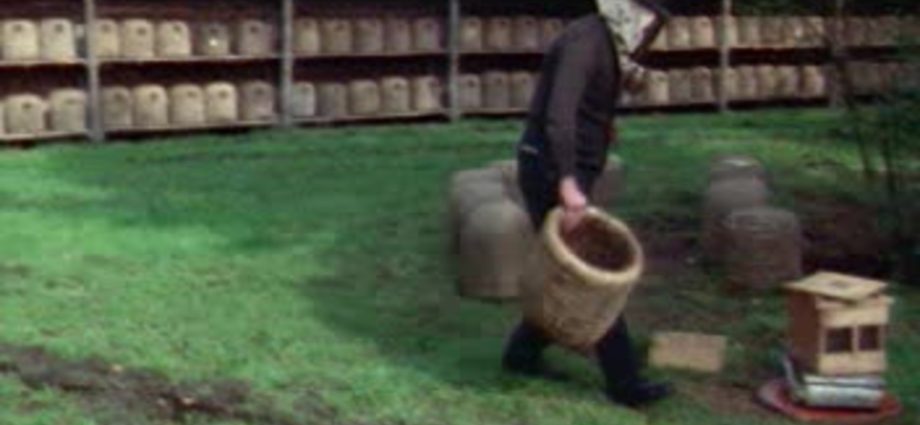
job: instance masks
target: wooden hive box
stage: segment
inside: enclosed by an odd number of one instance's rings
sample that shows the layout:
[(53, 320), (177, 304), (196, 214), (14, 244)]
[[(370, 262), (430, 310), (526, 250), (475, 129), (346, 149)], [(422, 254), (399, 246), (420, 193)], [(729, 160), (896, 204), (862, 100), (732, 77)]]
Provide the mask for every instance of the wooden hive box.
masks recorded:
[(133, 97), (130, 90), (124, 87), (107, 87), (102, 90), (102, 117), (104, 129), (124, 129), (133, 127), (133, 116), (134, 104)]
[(131, 59), (150, 59), (155, 57), (156, 36), (154, 26), (149, 20), (141, 19), (129, 19), (122, 22), (121, 27), (121, 50), (122, 56)]
[(230, 29), (226, 24), (219, 22), (208, 22), (198, 26), (194, 42), (195, 46), (195, 54), (207, 57), (225, 57), (231, 55), (232, 45), (232, 39)]
[(157, 26), (156, 46), (157, 55), (161, 57), (178, 58), (191, 56), (193, 51), (191, 32), (187, 23), (179, 20), (161, 21)]
[(204, 90), (200, 87), (193, 84), (179, 84), (170, 88), (169, 94), (171, 99), (170, 106), (170, 121), (173, 125), (180, 126), (192, 126), (205, 124), (207, 121)]
[(238, 91), (235, 85), (228, 82), (215, 82), (208, 84), (205, 88), (205, 95), (206, 121), (209, 123), (220, 124), (233, 123), (239, 121), (239, 112)]
[(6, 129), (9, 134), (36, 135), (46, 132), (47, 125), (45, 117), (48, 109), (47, 103), (40, 97), (33, 94), (16, 94), (8, 97), (6, 101)]
[(77, 57), (77, 47), (75, 29), (73, 22), (68, 19), (60, 18), (49, 18), (41, 20), (40, 29), (40, 47), (42, 59), (56, 61), (63, 61), (72, 60)]
[(411, 90), (409, 80), (403, 77), (386, 77), (381, 80), (382, 102), (382, 111), (386, 114), (405, 114), (410, 112), (412, 108), (412, 101)]
[(412, 29), (408, 19), (399, 17), (388, 17), (385, 22), (386, 51), (393, 53), (404, 53), (411, 52), (413, 47), (412, 36)]
[(53, 131), (71, 133), (76, 133), (85, 132), (87, 128), (87, 96), (85, 91), (77, 89), (61, 89), (53, 91), (50, 97), (50, 126)]
[(879, 374), (885, 372), (887, 365), (885, 348), (886, 336), (893, 299), (883, 294), (887, 285), (883, 282), (835, 273), (821, 272), (805, 279), (786, 285), (789, 318), (788, 333), (790, 355), (809, 372), (827, 376)]
[(295, 23), (294, 53), (298, 55), (313, 56), (318, 55), (321, 51), (321, 44), (320, 25), (318, 20), (314, 18), (298, 18)]
[(39, 58), (40, 54), (40, 45), (38, 28), (34, 22), (27, 20), (18, 19), (4, 21), (2, 25), (3, 57), (7, 60), (34, 60)]
[(315, 84), (308, 82), (299, 82), (294, 84), (291, 100), (292, 115), (296, 118), (310, 118), (316, 116), (317, 112), (317, 96)]
[(273, 25), (267, 22), (256, 19), (245, 19), (237, 23), (236, 41), (237, 43), (237, 53), (242, 56), (256, 57), (273, 55), (276, 53), (275, 48), (275, 29)]
[(247, 121), (268, 122), (276, 120), (277, 116), (276, 107), (276, 91), (273, 85), (265, 81), (250, 81), (243, 84), (240, 90), (241, 110), (242, 120)]
[(162, 86), (154, 84), (144, 84), (134, 88), (133, 93), (134, 103), (134, 126), (142, 128), (162, 128), (169, 125), (169, 108), (170, 100), (166, 89)]
[(93, 27), (91, 31), (91, 36), (94, 37), (96, 55), (100, 58), (116, 58), (121, 56), (121, 38), (119, 25), (115, 20), (109, 19), (99, 19)]

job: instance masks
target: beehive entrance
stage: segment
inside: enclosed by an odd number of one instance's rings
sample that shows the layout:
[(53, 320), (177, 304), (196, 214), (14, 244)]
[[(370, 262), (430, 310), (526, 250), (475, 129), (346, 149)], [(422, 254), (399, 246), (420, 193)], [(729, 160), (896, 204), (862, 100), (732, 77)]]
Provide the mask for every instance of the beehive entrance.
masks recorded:
[(611, 232), (609, 228), (597, 219), (586, 218), (571, 231), (563, 234), (563, 239), (566, 245), (573, 254), (581, 260), (591, 266), (605, 271), (614, 272), (620, 271), (635, 263), (635, 254), (628, 240), (617, 234)]

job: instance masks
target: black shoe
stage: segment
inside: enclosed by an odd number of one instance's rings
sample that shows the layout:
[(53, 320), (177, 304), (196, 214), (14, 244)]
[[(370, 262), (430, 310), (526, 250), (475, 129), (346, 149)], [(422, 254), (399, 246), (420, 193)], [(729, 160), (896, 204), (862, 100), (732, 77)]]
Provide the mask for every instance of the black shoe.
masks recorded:
[(651, 404), (661, 400), (669, 396), (673, 393), (673, 388), (669, 383), (646, 382), (641, 382), (634, 385), (622, 388), (608, 390), (606, 393), (609, 399), (617, 403), (631, 408), (635, 408)]

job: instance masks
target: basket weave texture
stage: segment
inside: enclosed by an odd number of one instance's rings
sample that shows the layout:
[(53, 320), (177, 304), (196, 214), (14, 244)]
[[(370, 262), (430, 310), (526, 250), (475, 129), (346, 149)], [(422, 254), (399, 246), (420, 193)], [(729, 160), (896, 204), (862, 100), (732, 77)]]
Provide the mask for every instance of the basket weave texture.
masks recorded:
[(557, 343), (580, 352), (589, 352), (623, 311), (633, 288), (641, 276), (645, 263), (643, 251), (632, 231), (621, 221), (590, 207), (583, 222), (568, 235), (563, 238), (560, 228), (562, 211), (557, 209), (550, 213), (521, 281), (525, 317), (531, 322), (538, 325)]

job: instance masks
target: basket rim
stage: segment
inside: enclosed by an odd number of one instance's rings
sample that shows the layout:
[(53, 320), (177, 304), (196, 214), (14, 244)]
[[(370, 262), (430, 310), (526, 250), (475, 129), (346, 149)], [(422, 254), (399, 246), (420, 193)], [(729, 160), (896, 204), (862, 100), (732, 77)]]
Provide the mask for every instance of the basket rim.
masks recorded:
[(563, 268), (586, 278), (581, 280), (585, 285), (602, 287), (628, 285), (637, 282), (643, 273), (645, 265), (645, 256), (641, 245), (633, 232), (624, 222), (617, 218), (607, 214), (598, 208), (592, 206), (587, 209), (586, 216), (597, 220), (606, 227), (626, 238), (628, 247), (633, 251), (635, 260), (630, 266), (620, 271), (609, 271), (589, 264), (574, 254), (562, 240), (560, 228), (563, 212), (562, 207), (557, 207), (550, 212), (542, 231), (542, 237), (547, 249)]

